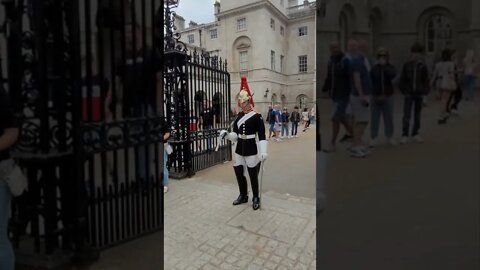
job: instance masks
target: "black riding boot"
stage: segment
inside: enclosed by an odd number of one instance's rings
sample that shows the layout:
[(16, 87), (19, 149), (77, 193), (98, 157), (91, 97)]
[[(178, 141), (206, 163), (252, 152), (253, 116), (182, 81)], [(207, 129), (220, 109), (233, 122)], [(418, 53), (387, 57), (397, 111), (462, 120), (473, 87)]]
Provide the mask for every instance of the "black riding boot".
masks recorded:
[(248, 168), (248, 171), (251, 183), (253, 195), (253, 209), (256, 210), (260, 208), (259, 188), (258, 178), (260, 166), (261, 163), (258, 163), (258, 165), (252, 168)]
[(242, 166), (234, 166), (234, 169), (238, 184), (240, 193), (239, 197), (233, 202), (233, 205), (236, 205), (249, 202), (248, 201), (248, 197), (247, 182), (245, 175), (244, 177), (244, 167)]

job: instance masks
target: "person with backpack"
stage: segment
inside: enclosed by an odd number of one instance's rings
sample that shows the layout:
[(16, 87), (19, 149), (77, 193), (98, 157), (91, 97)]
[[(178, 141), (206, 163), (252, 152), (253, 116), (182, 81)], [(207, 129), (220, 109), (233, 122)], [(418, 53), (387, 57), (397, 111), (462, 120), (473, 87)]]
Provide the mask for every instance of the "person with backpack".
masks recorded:
[[(425, 140), (419, 136), (419, 132), (421, 124), (421, 114), (423, 107), (423, 97), (429, 93), (429, 85), (428, 70), (426, 65), (423, 60), (423, 54), (424, 50), (423, 46), (419, 44), (416, 44), (411, 47), (411, 59), (403, 65), (399, 81), (400, 92), (404, 95), (403, 118), (401, 145), (407, 143), (410, 135), (414, 142), (421, 143)], [(412, 114), (412, 108), (414, 112), (414, 118), (413, 129), (410, 133), (410, 122)]]
[(298, 137), (297, 133), (298, 129), (298, 127), (300, 120), (300, 114), (298, 111), (298, 106), (295, 106), (294, 109), (294, 111), (292, 112), (290, 117), (292, 130), (291, 135), (291, 137)]
[(282, 128), (281, 129), (281, 137), (282, 139), (286, 137), (289, 138), (291, 138), (291, 136), (289, 136), (289, 126), (290, 114), (285, 106), (281, 115)]
[(335, 42), (330, 45), (330, 50), (331, 56), (327, 68), (328, 72), (322, 90), (323, 92), (327, 92), (333, 103), (334, 111), (332, 116), (333, 132), (330, 144), (330, 148), (325, 150), (327, 152), (332, 152), (336, 151), (336, 144), (340, 129), (340, 124), (342, 124), (346, 130), (348, 135), (353, 133), (346, 111), (347, 110), (351, 88), (349, 83), (351, 82), (349, 69), (350, 65), (350, 61), (341, 50), (338, 42)]
[(266, 122), (269, 123), (270, 115), (270, 114), (272, 110), (272, 106), (270, 105), (269, 104), (267, 113), (266, 118)]
[(269, 140), (273, 135), (273, 137), (277, 137), (276, 128), (276, 122), (277, 124), (276, 118), (277, 118), (275, 110), (277, 108), (271, 108), (267, 117), (268, 118), (269, 128)]

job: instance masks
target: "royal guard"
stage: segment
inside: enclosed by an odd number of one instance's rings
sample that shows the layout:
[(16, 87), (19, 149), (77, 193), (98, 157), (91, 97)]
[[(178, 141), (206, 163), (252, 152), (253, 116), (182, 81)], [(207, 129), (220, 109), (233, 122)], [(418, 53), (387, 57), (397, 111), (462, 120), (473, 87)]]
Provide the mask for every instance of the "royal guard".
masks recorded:
[(240, 195), (232, 204), (237, 205), (248, 202), (248, 193), (246, 176), (247, 172), (250, 179), (253, 196), (253, 209), (256, 210), (260, 208), (259, 180), (258, 178), (262, 162), (267, 159), (267, 145), (264, 122), (261, 115), (253, 110), (254, 102), (247, 82), (246, 77), (242, 77), (240, 91), (238, 99), (238, 105), (242, 110), (237, 116), (231, 127), (231, 133), (224, 129), (220, 133), (220, 138), (225, 138), (236, 143), (234, 156), (235, 158), (234, 169), (239, 187)]

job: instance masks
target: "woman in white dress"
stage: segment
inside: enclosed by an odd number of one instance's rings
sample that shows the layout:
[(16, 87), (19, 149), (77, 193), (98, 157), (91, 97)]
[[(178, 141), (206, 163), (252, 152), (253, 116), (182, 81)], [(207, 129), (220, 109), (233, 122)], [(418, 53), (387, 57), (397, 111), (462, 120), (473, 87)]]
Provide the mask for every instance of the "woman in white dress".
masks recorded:
[(456, 90), (457, 86), (455, 80), (455, 64), (452, 60), (452, 51), (446, 48), (442, 53), (442, 60), (435, 65), (435, 69), (432, 78), (436, 78), (439, 80), (440, 98), (440, 117), (438, 121), (439, 124), (445, 124), (449, 116), (448, 109), (448, 103), (451, 92)]
[(304, 108), (304, 111), (302, 113), (302, 120), (304, 123), (304, 127), (303, 131), (304, 133), (307, 129), (309, 124), (309, 113), (308, 108)]

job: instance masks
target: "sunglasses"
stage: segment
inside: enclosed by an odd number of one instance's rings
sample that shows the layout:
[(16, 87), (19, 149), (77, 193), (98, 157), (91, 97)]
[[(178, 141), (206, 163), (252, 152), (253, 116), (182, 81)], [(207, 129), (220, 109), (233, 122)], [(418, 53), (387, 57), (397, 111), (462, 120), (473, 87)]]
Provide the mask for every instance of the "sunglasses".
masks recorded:
[(382, 57), (386, 58), (389, 56), (385, 54), (380, 54), (379, 53), (378, 58), (382, 58)]

